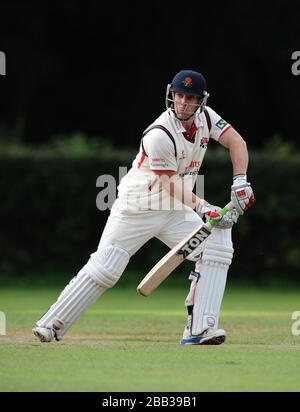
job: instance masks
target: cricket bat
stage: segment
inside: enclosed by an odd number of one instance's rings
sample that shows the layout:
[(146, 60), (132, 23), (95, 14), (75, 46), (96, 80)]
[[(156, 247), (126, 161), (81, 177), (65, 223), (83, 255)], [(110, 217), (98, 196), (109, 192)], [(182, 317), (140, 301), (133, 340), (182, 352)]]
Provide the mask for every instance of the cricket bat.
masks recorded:
[[(202, 224), (180, 242), (163, 257), (149, 272), (140, 283), (137, 288), (137, 291), (144, 296), (149, 296), (172, 272), (202, 243), (206, 240), (211, 233), (212, 228), (218, 224), (218, 220), (210, 219), (207, 223)], [(231, 201), (223, 208), (218, 212), (223, 216), (234, 207)]]

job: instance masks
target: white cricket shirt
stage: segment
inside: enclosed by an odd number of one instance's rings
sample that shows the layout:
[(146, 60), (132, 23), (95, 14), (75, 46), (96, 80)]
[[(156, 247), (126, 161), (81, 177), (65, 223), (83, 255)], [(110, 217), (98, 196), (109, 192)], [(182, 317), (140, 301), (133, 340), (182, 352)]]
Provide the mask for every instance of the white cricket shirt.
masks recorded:
[[(186, 131), (171, 109), (164, 111), (146, 130), (146, 134), (143, 138), (143, 142), (129, 172), (121, 181), (118, 187), (118, 198), (113, 207), (134, 211), (157, 210), (166, 210), (182, 208), (182, 204), (171, 196), (161, 185), (153, 171), (173, 171), (178, 174), (178, 178), (183, 179), (185, 185), (189, 185), (192, 191), (211, 137), (217, 142), (221, 135), (231, 127), (225, 120), (209, 107), (205, 107), (209, 117), (211, 125), (210, 131), (207, 118), (203, 112), (195, 117), (194, 124), (194, 137), (186, 135)], [(164, 130), (154, 128), (147, 133), (147, 130), (155, 125), (160, 125), (166, 128), (172, 135), (174, 142)]]

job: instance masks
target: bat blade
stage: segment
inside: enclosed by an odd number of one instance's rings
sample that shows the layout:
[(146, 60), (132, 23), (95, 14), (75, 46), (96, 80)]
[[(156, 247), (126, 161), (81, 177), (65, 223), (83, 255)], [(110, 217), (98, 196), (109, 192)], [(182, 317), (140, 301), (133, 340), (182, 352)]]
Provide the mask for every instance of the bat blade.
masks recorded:
[(137, 291), (144, 296), (149, 296), (169, 275), (173, 271), (211, 234), (210, 224), (202, 224), (165, 255), (148, 273), (138, 286)]
[[(202, 224), (180, 242), (163, 257), (148, 273), (140, 283), (137, 288), (138, 292), (145, 297), (150, 295), (170, 274), (174, 270), (203, 242), (204, 242), (211, 233), (212, 228), (218, 223), (214, 219), (210, 219), (208, 223)], [(223, 209), (218, 212), (224, 216), (227, 212), (233, 208), (232, 202), (229, 202)]]
[[(182, 256), (178, 255), (171, 250), (168, 254), (163, 257), (148, 273), (138, 286), (137, 290), (140, 294), (144, 296), (148, 296), (168, 277), (170, 273), (178, 267), (183, 260), (184, 260)], [(172, 254), (169, 253), (172, 252)]]

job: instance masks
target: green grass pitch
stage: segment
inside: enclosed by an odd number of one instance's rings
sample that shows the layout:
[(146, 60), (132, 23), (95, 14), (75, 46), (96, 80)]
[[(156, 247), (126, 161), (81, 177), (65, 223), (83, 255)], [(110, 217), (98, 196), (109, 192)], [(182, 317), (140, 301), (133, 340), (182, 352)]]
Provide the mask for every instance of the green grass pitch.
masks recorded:
[(161, 288), (148, 298), (140, 297), (133, 288), (121, 288), (117, 286), (103, 295), (70, 330), (63, 341), (46, 344), (39, 343), (30, 332), (33, 324), (57, 297), (61, 288), (14, 288), (10, 287), (0, 289), (0, 310), (6, 314), (6, 336), (0, 336), (0, 391), (122, 391), (126, 392), (147, 391), (299, 391), (300, 387), (300, 335), (294, 336), (290, 330), (294, 321), (291, 317), (293, 312), (300, 311), (300, 290), (261, 290), (227, 287), (222, 307), (220, 326), (227, 330), (228, 338), (225, 344), (218, 346), (180, 346), (179, 342), (186, 319), (186, 313), (183, 304), (187, 292), (184, 288), (178, 289)]

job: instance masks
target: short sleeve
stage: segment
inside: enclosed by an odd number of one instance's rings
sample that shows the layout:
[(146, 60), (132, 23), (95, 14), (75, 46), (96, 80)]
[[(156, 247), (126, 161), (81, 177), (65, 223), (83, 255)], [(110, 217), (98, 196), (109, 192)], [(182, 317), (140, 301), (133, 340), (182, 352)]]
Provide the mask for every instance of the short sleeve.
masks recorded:
[(148, 156), (150, 169), (153, 171), (172, 171), (177, 172), (177, 163), (175, 155), (175, 149), (173, 141), (170, 138), (165, 132), (159, 129), (153, 129), (147, 133), (143, 139), (143, 146), (147, 156)]
[(208, 106), (206, 109), (209, 115), (211, 122), (211, 126), (210, 137), (217, 141), (218, 141), (222, 134), (230, 128), (232, 127), (232, 126), (212, 109)]

